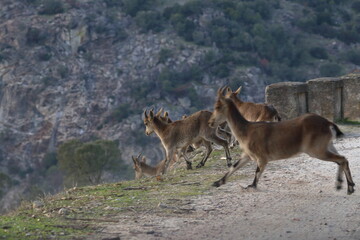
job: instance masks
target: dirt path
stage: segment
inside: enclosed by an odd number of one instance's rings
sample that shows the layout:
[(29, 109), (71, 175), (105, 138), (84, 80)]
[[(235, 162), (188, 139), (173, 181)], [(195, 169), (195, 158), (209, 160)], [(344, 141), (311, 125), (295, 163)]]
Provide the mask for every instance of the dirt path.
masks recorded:
[(183, 203), (182, 208), (189, 208), (188, 214), (169, 214), (168, 216), (144, 213), (140, 216), (122, 216), (118, 223), (105, 228), (103, 232), (124, 239), (215, 239), (321, 239), (360, 239), (360, 136), (352, 135), (335, 141), (335, 146), (341, 154), (348, 158), (355, 185), (355, 193), (350, 196), (346, 194), (346, 181), (341, 191), (335, 191), (335, 179), (337, 168), (334, 164), (321, 161), (303, 155), (287, 160), (270, 163), (259, 182), (258, 189), (251, 191), (241, 188), (252, 182), (255, 166), (250, 164), (238, 173), (248, 173), (248, 178), (242, 181), (234, 181), (230, 178), (229, 183), (218, 188), (212, 189), (207, 195), (195, 198)]

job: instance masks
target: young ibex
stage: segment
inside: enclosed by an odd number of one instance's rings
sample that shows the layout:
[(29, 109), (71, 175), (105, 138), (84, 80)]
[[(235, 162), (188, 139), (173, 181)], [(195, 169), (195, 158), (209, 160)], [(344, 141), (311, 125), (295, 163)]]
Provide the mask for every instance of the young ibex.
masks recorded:
[[(136, 157), (132, 156), (133, 164), (134, 162), (135, 179), (139, 179), (143, 177), (144, 176), (159, 176), (165, 165), (165, 160), (160, 161), (157, 165), (153, 166), (151, 166), (146, 163), (146, 159), (144, 155), (142, 158), (140, 158), (141, 154), (140, 154)], [(170, 163), (173, 164), (174, 162)]]
[(227, 141), (222, 139), (216, 135), (216, 128), (209, 128), (208, 122), (212, 113), (208, 111), (200, 111), (191, 115), (185, 119), (176, 121), (171, 123), (167, 123), (163, 121), (150, 110), (148, 117), (146, 110), (144, 112), (144, 124), (146, 127), (145, 135), (149, 135), (154, 131), (160, 139), (166, 151), (166, 162), (162, 173), (164, 174), (173, 158), (174, 154), (180, 149), (180, 156), (184, 156), (188, 170), (192, 168), (191, 163), (186, 154), (186, 150), (188, 146), (201, 140), (204, 140), (205, 146), (208, 152), (197, 166), (198, 167), (204, 166), (205, 162), (212, 151), (211, 142), (213, 142), (224, 147), (227, 160), (227, 165), (231, 167), (231, 159)]
[(228, 86), (226, 89), (225, 98), (228, 98), (232, 100), (236, 106), (238, 110), (247, 121), (256, 122), (262, 121), (275, 122), (281, 121), (281, 118), (279, 114), (275, 108), (271, 105), (263, 103), (244, 102), (240, 100), (237, 96), (240, 92), (242, 87), (239, 87), (234, 93)]
[(226, 183), (227, 179), (238, 169), (250, 160), (256, 161), (257, 167), (254, 182), (247, 187), (256, 188), (259, 179), (266, 165), (270, 161), (284, 159), (291, 157), (299, 153), (305, 153), (321, 160), (334, 162), (338, 164), (337, 183), (337, 189), (341, 189), (342, 180), (344, 171), (346, 176), (348, 187), (347, 191), (349, 195), (354, 192), (354, 186), (348, 162), (346, 158), (338, 154), (332, 142), (333, 138), (341, 136), (343, 134), (335, 124), (320, 116), (315, 114), (306, 114), (290, 120), (278, 122), (249, 122), (240, 113), (231, 99), (226, 99), (223, 95), (223, 88), (218, 90), (216, 103), (214, 107), (215, 109), (209, 121), (209, 126), (215, 126), (221, 122), (226, 121), (239, 142), (241, 149), (245, 152), (245, 157), (237, 161), (224, 176), (224, 177), (212, 184), (217, 187)]

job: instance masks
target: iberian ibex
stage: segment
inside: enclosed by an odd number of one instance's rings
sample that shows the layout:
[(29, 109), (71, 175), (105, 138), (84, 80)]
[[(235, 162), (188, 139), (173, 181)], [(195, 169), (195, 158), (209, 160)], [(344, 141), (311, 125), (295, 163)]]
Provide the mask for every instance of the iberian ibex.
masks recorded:
[(217, 187), (226, 183), (227, 179), (238, 169), (251, 159), (257, 163), (257, 167), (253, 183), (247, 187), (256, 188), (258, 181), (268, 162), (271, 161), (289, 158), (299, 153), (305, 153), (321, 160), (334, 162), (338, 164), (337, 183), (337, 189), (341, 189), (343, 174), (344, 172), (346, 177), (348, 186), (347, 192), (350, 194), (354, 192), (354, 184), (351, 174), (348, 161), (344, 156), (339, 155), (332, 142), (333, 138), (343, 135), (337, 125), (318, 115), (314, 114), (305, 114), (299, 117), (289, 120), (278, 122), (249, 122), (243, 117), (232, 100), (224, 97), (223, 92), (224, 88), (218, 89), (218, 91), (213, 113), (209, 121), (209, 126), (215, 126), (219, 123), (226, 121), (235, 137), (239, 141), (240, 147), (245, 152), (245, 157), (237, 161), (224, 176), (213, 184)]
[(179, 150), (181, 154), (185, 159), (189, 170), (193, 167), (190, 161), (186, 154), (186, 150), (188, 146), (201, 140), (205, 140), (209, 144), (206, 144), (207, 153), (197, 166), (198, 167), (204, 166), (205, 163), (212, 150), (211, 142), (223, 146), (225, 150), (227, 161), (227, 165), (231, 167), (231, 159), (227, 141), (222, 139), (216, 135), (216, 128), (209, 128), (208, 122), (212, 113), (208, 111), (200, 111), (193, 114), (184, 119), (175, 121), (171, 123), (167, 123), (163, 121), (150, 110), (148, 117), (146, 110), (144, 112), (144, 124), (146, 128), (145, 132), (148, 136), (154, 131), (160, 139), (166, 151), (166, 162), (162, 173), (165, 173), (168, 167), (169, 163), (172, 159), (174, 155)]

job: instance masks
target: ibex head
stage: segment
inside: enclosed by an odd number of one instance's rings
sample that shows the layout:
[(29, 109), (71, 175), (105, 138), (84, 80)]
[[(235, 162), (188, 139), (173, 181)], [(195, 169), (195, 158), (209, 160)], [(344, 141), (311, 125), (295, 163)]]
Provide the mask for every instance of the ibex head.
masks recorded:
[(145, 134), (149, 136), (153, 131), (154, 133), (154, 129), (152, 125), (153, 125), (154, 115), (153, 110), (151, 110), (149, 111), (149, 115), (148, 117), (147, 110), (145, 110), (144, 113), (144, 124), (146, 128), (145, 130)]
[(242, 86), (240, 86), (237, 90), (233, 92), (230, 87), (227, 87), (226, 90), (225, 94), (225, 98), (231, 98), (229, 99), (236, 97), (240, 92), (242, 88)]
[(225, 87), (221, 87), (217, 92), (217, 98), (214, 106), (214, 110), (208, 122), (209, 126), (213, 128), (226, 121), (225, 115), (223, 114), (225, 110), (226, 106), (225, 102), (226, 100), (224, 94), (224, 90), (227, 88)]
[(144, 155), (141, 161), (140, 160), (141, 153), (136, 157), (132, 156), (133, 164), (134, 162), (134, 168), (133, 166), (135, 173), (135, 179), (139, 179), (141, 178), (143, 174), (141, 166), (141, 162), (145, 162), (146, 161)]

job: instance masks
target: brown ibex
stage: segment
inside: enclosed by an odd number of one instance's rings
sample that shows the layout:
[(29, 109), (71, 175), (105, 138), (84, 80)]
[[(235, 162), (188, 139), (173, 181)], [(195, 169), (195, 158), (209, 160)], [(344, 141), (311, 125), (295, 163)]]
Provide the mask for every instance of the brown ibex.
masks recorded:
[(339, 155), (332, 142), (333, 138), (343, 135), (337, 125), (318, 115), (314, 114), (305, 114), (299, 117), (289, 120), (278, 122), (249, 122), (243, 117), (232, 100), (224, 97), (223, 92), (224, 88), (218, 89), (218, 91), (213, 113), (209, 121), (209, 126), (215, 126), (219, 123), (226, 121), (235, 136), (239, 142), (241, 149), (245, 152), (245, 157), (237, 161), (224, 176), (213, 184), (217, 187), (226, 183), (227, 179), (238, 169), (251, 159), (257, 163), (257, 167), (253, 183), (247, 187), (256, 188), (258, 181), (268, 162), (271, 161), (289, 158), (299, 153), (305, 153), (321, 160), (334, 162), (338, 164), (337, 183), (337, 189), (341, 189), (343, 173), (345, 173), (348, 187), (347, 191), (349, 195), (354, 192), (354, 184), (351, 174), (348, 161), (344, 156)]
[(135, 179), (139, 179), (143, 177), (144, 176), (159, 176), (165, 165), (165, 160), (160, 161), (157, 165), (153, 166), (151, 166), (146, 163), (146, 159), (144, 156), (140, 159), (141, 154), (140, 154), (136, 157), (132, 156), (133, 164), (134, 162)]
[(242, 87), (239, 87), (234, 93), (228, 86), (226, 89), (225, 98), (228, 98), (232, 100), (241, 114), (247, 121), (256, 122), (261, 121), (276, 122), (281, 121), (281, 118), (279, 114), (275, 108), (271, 105), (264, 103), (243, 102), (243, 101), (238, 98), (237, 96), (240, 92)]
[(180, 149), (180, 156), (184, 157), (186, 161), (188, 170), (192, 168), (192, 164), (186, 154), (186, 150), (188, 146), (201, 140), (204, 140), (205, 146), (207, 150), (206, 154), (197, 167), (204, 166), (205, 162), (212, 151), (211, 142), (213, 142), (224, 147), (227, 160), (227, 165), (231, 167), (231, 159), (227, 141), (222, 139), (216, 135), (216, 128), (209, 128), (208, 122), (212, 113), (208, 111), (200, 111), (195, 113), (184, 119), (168, 123), (162, 120), (150, 110), (148, 117), (146, 110), (144, 112), (144, 124), (146, 128), (145, 132), (148, 136), (154, 131), (160, 139), (166, 151), (166, 162), (162, 173), (164, 174), (173, 158), (175, 153)]

